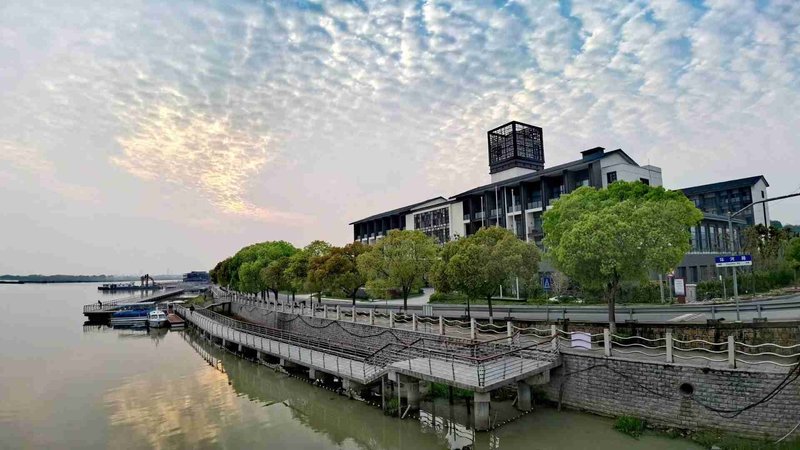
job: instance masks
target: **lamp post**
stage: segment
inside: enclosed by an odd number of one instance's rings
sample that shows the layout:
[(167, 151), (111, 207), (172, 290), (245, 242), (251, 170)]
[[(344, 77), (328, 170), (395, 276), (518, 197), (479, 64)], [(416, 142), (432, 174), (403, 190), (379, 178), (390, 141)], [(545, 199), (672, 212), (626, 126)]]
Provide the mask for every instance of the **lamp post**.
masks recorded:
[[(758, 204), (764, 204), (769, 202), (793, 197), (800, 196), (800, 192), (796, 193), (752, 202), (743, 208), (733, 213), (728, 212), (728, 222), (730, 245), (730, 252), (732, 256), (735, 252), (733, 238), (733, 233), (732, 218), (740, 214), (750, 208)], [(736, 267), (732, 266), (733, 274), (733, 288), (734, 290), (733, 295), (735, 299), (737, 316), (737, 322), (741, 321), (740, 320), (739, 299), (738, 295), (737, 274)], [(767, 222), (765, 226), (770, 226)]]

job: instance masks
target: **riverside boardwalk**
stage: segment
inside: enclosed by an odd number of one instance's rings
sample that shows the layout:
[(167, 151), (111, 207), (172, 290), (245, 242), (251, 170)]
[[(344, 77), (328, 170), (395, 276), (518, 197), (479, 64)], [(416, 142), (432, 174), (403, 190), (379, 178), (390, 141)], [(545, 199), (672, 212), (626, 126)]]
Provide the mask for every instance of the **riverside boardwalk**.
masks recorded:
[(118, 310), (124, 305), (129, 305), (135, 303), (155, 302), (179, 295), (185, 291), (181, 288), (169, 289), (144, 296), (137, 295), (99, 303), (94, 303), (83, 306), (83, 313), (89, 321), (99, 323), (108, 321), (113, 313)]
[(527, 342), (520, 345), (506, 338), (478, 341), (382, 327), (368, 323), (355, 323), (342, 320), (342, 313), (338, 312), (339, 320), (318, 315), (328, 312), (309, 308), (289, 308), (286, 304), (257, 305), (232, 298), (231, 305), (239, 320), (203, 308), (192, 311), (177, 304), (175, 310), (189, 325), (226, 348), (254, 358), (296, 370), (301, 367), (313, 379), (337, 378), (344, 390), (353, 393), (371, 390), (385, 392), (386, 381), (396, 386), (401, 416), (419, 407), (421, 380), (474, 391), (474, 425), (477, 430), (491, 429), (490, 412), (491, 392), (509, 385), (517, 387), (517, 408), (526, 412), (532, 408), (531, 386), (547, 383), (550, 378), (550, 371), (561, 364), (557, 350), (551, 343)]
[[(390, 308), (268, 300), (255, 295), (229, 291), (213, 286), (214, 304), (210, 309), (175, 308), (191, 330), (239, 355), (267, 364), (283, 366), (286, 370), (363, 397), (380, 396), (384, 409), (393, 397), (400, 418), (420, 405), (420, 381), (435, 382), (472, 391), (474, 429), (485, 430), (499, 426), (492, 405), (493, 392), (509, 387), (516, 388), (515, 406), (524, 412), (532, 409), (532, 386), (548, 399), (566, 406), (610, 416), (632, 415), (661, 426), (695, 430), (712, 428), (761, 439), (765, 436), (779, 438), (792, 427), (775, 426), (785, 418), (800, 415), (800, 347), (792, 327), (754, 339), (753, 331), (735, 329), (727, 334), (708, 338), (693, 337), (677, 325), (667, 325), (662, 334), (613, 334), (601, 326), (582, 324), (587, 328), (567, 331), (563, 322), (537, 326), (510, 318), (493, 323), (433, 315), (429, 307), (424, 315), (398, 313)], [(690, 332), (708, 332), (694, 328)]]

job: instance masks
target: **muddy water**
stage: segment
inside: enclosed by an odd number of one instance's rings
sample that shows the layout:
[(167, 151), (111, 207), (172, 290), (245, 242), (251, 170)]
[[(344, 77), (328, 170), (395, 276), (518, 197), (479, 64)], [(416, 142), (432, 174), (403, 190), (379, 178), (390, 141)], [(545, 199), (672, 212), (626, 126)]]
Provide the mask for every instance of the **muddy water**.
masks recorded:
[(699, 448), (687, 441), (647, 435), (636, 441), (613, 430), (611, 420), (586, 414), (542, 408), (491, 433), (475, 433), (466, 426), (468, 415), (465, 405), (451, 405), (445, 400), (424, 403), (418, 418), (401, 420), (383, 415), (379, 408), (352, 400), (231, 355), (186, 332), (113, 329), (102, 326), (82, 326), (81, 305), (98, 301), (96, 284), (61, 284), (57, 285), (0, 285), (0, 447), (4, 448), (169, 449), (193, 448), (400, 449), (496, 448), (507, 449), (681, 449)]

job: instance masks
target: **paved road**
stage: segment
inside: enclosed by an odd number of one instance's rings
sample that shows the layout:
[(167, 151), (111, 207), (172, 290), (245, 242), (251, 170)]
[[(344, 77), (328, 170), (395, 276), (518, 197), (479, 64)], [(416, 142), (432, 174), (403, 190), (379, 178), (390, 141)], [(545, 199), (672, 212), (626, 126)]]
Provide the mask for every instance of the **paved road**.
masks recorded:
[[(729, 323), (737, 320), (736, 308), (733, 303), (713, 305), (702, 304), (680, 305), (616, 306), (617, 321), (635, 320), (642, 323), (685, 322), (704, 323), (710, 319), (722, 319)], [(600, 305), (589, 306), (561, 305), (554, 304), (546, 306), (522, 305), (494, 305), (494, 317), (500, 321), (512, 317), (518, 320), (550, 320), (566, 317), (573, 321), (598, 322), (607, 322), (607, 307)], [(740, 302), (740, 319), (744, 322), (750, 322), (759, 317), (772, 321), (800, 320), (800, 294), (781, 298)], [(466, 316), (466, 309), (465, 305), (429, 304), (433, 310), (433, 314), (452, 318)], [(402, 300), (377, 300), (369, 302), (360, 301), (356, 303), (359, 308), (384, 310), (389, 309), (397, 311), (402, 307)], [(429, 301), (433, 289), (425, 289), (423, 296), (410, 298), (408, 312), (423, 313), (423, 308)], [(487, 305), (472, 305), (471, 316), (481, 319), (489, 318)], [(353, 303), (349, 300), (343, 300), (323, 298), (323, 303), (333, 306), (349, 307)], [(297, 301), (307, 300), (307, 295), (296, 297)], [(280, 299), (284, 300), (286, 296), (281, 294)]]

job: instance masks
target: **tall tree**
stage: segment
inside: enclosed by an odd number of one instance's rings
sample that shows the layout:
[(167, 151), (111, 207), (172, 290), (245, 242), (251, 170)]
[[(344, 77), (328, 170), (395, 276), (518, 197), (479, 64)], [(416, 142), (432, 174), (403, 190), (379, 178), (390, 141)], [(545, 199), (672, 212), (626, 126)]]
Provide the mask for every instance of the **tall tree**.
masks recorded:
[(756, 225), (749, 227), (744, 230), (743, 249), (746, 252), (752, 254), (755, 265), (762, 269), (772, 269), (781, 264), (785, 259), (785, 251), (792, 237), (791, 229), (773, 226), (767, 227), (761, 224)]
[(287, 271), (291, 256), (282, 256), (272, 261), (264, 268), (262, 268), (260, 274), (261, 280), (266, 288), (272, 291), (277, 301), (278, 295), (280, 291), (289, 291), (293, 293), (291, 280)]
[(408, 295), (414, 290), (421, 288), (436, 259), (437, 253), (437, 247), (432, 238), (417, 230), (390, 230), (385, 238), (379, 240), (365, 253), (358, 257), (358, 267), (367, 278), (367, 290), (376, 296), (385, 295), (391, 288), (400, 290), (403, 300), (403, 311), (407, 309)]
[[(323, 288), (315, 280), (311, 280), (310, 273), (310, 269), (311, 261), (326, 256), (330, 251), (331, 245), (325, 241), (315, 240), (302, 249), (301, 251), (291, 256), (286, 270), (289, 283), (293, 293), (303, 291), (312, 293), (320, 291)], [(320, 297), (321, 302), (321, 292)]]
[(354, 307), (358, 291), (366, 282), (366, 277), (359, 269), (357, 265), (357, 258), (369, 250), (368, 246), (359, 242), (354, 242), (341, 247), (333, 247), (328, 255), (316, 259), (314, 278), (329, 290), (346, 296), (351, 299)]
[(490, 321), (493, 321), (493, 313), (492, 298), (499, 294), (501, 285), (516, 276), (528, 281), (538, 272), (539, 256), (538, 248), (532, 243), (527, 243), (519, 239), (509, 230), (497, 227), (481, 228), (476, 234), (454, 241), (453, 246), (454, 251), (446, 264), (445, 272), (451, 286), (471, 299), (482, 298), (488, 301)]
[(645, 185), (639, 182), (617, 181), (601, 191), (590, 187), (582, 187), (556, 201), (544, 214), (543, 227), (545, 234), (544, 242), (549, 256), (558, 269), (584, 287), (602, 290), (608, 304), (609, 326), (615, 331), (615, 301), (623, 283), (645, 281), (651, 272), (663, 273), (674, 268), (690, 248), (689, 227), (696, 225), (704, 216), (682, 193)]

